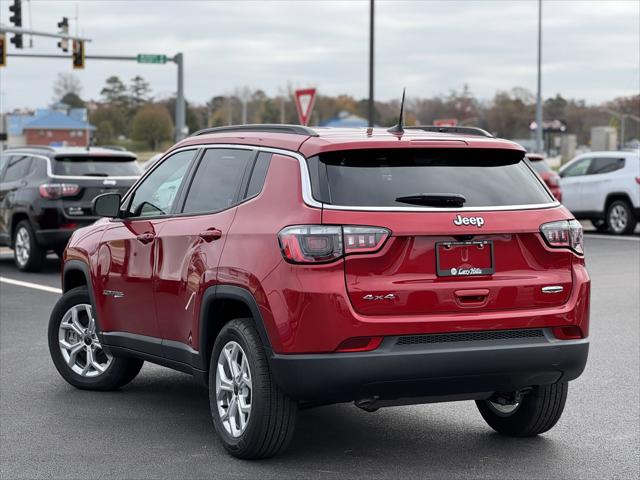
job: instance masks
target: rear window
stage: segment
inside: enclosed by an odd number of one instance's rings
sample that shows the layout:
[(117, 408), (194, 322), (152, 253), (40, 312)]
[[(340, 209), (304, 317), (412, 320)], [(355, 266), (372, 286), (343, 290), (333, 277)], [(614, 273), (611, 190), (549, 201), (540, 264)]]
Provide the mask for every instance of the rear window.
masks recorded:
[(141, 171), (137, 163), (134, 158), (118, 156), (71, 156), (67, 157), (57, 157), (52, 162), (53, 173), (56, 175), (71, 176), (96, 176), (100, 177), (113, 176), (139, 176)]
[(551, 168), (549, 166), (544, 160), (529, 160), (532, 167), (537, 173), (551, 172)]
[[(416, 206), (416, 203), (396, 200), (402, 197), (461, 195), (465, 198), (463, 207), (482, 207), (541, 204), (553, 201), (537, 177), (525, 164), (523, 152), (502, 150), (414, 149), (396, 149), (392, 150), (355, 150), (325, 153), (309, 159), (310, 174), (314, 197), (321, 202), (343, 206), (400, 207)], [(426, 202), (424, 206), (437, 206)]]

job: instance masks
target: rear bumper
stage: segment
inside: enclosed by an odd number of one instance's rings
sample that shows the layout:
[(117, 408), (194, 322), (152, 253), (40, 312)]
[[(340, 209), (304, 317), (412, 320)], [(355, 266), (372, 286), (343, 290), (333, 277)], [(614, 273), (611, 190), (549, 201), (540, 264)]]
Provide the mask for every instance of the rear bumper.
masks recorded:
[(379, 349), (372, 352), (292, 355), (274, 354), (271, 358), (271, 366), (276, 381), (287, 394), (298, 400), (314, 402), (341, 402), (377, 397), (384, 399), (397, 399), (423, 397), (443, 397), (486, 398), (494, 392), (512, 392), (524, 387), (573, 380), (581, 374), (586, 364), (589, 344), (587, 339), (563, 341), (557, 340), (545, 329), (543, 338), (531, 339), (493, 340), (420, 345), (397, 345), (397, 337), (387, 337)]
[(46, 230), (39, 230), (35, 233), (38, 244), (47, 249), (51, 249), (55, 250), (60, 249), (64, 249), (74, 231), (73, 229), (48, 229)]

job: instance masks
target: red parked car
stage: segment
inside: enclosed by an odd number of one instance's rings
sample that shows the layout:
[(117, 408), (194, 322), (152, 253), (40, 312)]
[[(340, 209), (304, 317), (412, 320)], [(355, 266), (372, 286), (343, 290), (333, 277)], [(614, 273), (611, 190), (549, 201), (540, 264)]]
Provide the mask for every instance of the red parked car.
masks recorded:
[(471, 128), (328, 129), (281, 125), (257, 125), (206, 129), (176, 144), (122, 197), (111, 192), (95, 199), (95, 213), (106, 218), (75, 232), (64, 254), (62, 285), (64, 293), (51, 314), (48, 342), (53, 361), (63, 378), (80, 389), (109, 390), (121, 387), (135, 378), (145, 360), (189, 373), (209, 389), (212, 421), (224, 448), (241, 459), (267, 457), (282, 451), (292, 439), (297, 409), (350, 400), (366, 411), (397, 405), (474, 399), (484, 419), (494, 430), (509, 436), (531, 436), (547, 431), (557, 422), (564, 408), (569, 383), (583, 372), (588, 354), (590, 280), (584, 263), (581, 225), (555, 200), (526, 163), (523, 147)]
[(529, 161), (532, 167), (543, 180), (555, 198), (560, 202), (562, 201), (562, 193), (560, 183), (560, 176), (550, 168), (543, 155), (536, 153), (527, 153), (526, 157)]

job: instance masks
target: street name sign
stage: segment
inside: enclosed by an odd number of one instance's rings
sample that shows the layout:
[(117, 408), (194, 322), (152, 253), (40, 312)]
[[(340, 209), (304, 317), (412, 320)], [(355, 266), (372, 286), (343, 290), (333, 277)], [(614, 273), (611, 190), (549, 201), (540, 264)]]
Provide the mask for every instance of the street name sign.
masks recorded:
[(137, 62), (140, 63), (163, 64), (167, 62), (167, 56), (158, 54), (137, 54)]

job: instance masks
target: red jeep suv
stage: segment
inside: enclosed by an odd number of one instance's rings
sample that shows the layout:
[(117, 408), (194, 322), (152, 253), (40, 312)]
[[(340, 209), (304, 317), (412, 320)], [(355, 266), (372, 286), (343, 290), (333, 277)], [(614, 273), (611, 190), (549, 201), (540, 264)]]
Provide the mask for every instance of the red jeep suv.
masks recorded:
[(471, 128), (406, 127), (402, 130), (312, 128), (284, 125), (247, 125), (206, 129), (176, 144), (123, 196), (109, 192), (94, 200), (95, 213), (104, 218), (74, 233), (65, 251), (62, 278), (63, 294), (51, 314), (48, 337), (51, 358), (63, 378), (80, 389), (109, 390), (124, 386), (136, 376), (145, 360), (191, 374), (209, 389), (211, 414), (218, 437), (230, 453), (241, 458), (269, 457), (285, 449), (293, 434), (298, 409), (351, 400), (368, 412), (386, 406), (475, 399), (482, 416), (494, 430), (509, 436), (531, 436), (550, 430), (562, 414), (569, 382), (580, 375), (587, 361), (590, 281), (585, 267), (581, 225), (560, 205), (525, 160), (525, 151), (519, 145)]

